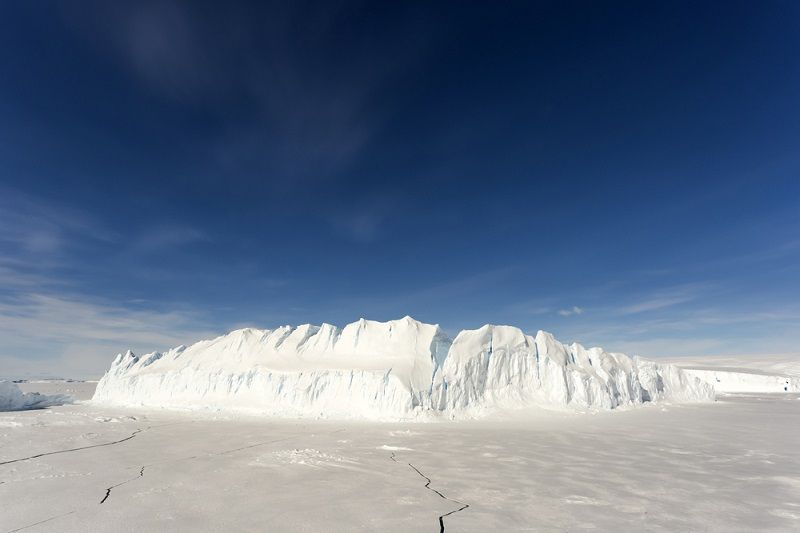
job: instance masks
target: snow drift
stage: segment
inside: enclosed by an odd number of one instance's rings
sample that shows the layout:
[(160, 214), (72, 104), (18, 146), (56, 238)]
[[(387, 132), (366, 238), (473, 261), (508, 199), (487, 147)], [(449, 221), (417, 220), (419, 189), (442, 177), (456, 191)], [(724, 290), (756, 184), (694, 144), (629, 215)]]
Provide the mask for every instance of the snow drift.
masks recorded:
[(37, 409), (70, 403), (72, 400), (70, 396), (60, 394), (56, 395), (45, 395), (38, 393), (23, 393), (14, 382), (8, 381), (0, 380), (0, 411), (11, 411)]
[(115, 404), (214, 409), (243, 409), (283, 416), (398, 418), (436, 414), (477, 416), (495, 408), (560, 407), (608, 409), (658, 400), (689, 401), (713, 399), (714, 388), (677, 368), (575, 344), (566, 346), (544, 331), (531, 336), (514, 327), (488, 325), (476, 330), (464, 330), (451, 341), (439, 327), (407, 318), (382, 323), (362, 319), (341, 329), (328, 324), (279, 327), (274, 330), (240, 329), (217, 338), (139, 357), (129, 351), (118, 355), (99, 383), (93, 401)]

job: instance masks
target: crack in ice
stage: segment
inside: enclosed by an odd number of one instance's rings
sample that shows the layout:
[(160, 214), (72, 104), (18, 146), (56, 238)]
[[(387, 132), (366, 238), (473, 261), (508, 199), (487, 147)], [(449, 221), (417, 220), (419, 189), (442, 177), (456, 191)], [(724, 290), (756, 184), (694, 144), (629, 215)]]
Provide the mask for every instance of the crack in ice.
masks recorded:
[[(417, 474), (426, 480), (425, 488), (433, 492), (443, 499), (461, 505), (461, 507), (439, 516), (438, 518), (440, 529), (440, 533), (444, 533), (445, 529), (444, 518), (464, 510), (470, 507), (468, 504), (448, 497), (438, 490), (431, 487), (432, 480), (411, 463), (409, 461), (408, 466), (414, 470)], [(399, 463), (394, 452), (391, 452), (390, 459), (395, 462)]]
[(8, 531), (7, 533), (13, 533), (51, 521), (56, 519), (76, 513), (78, 511), (74, 510), (69, 512), (54, 516), (25, 526)]
[(85, 446), (68, 449), (42, 453), (26, 457), (0, 462), (0, 465), (4, 465), (38, 458), (46, 456), (77, 451), (94, 448), (115, 445), (132, 439), (139, 433), (150, 429), (150, 427), (145, 428), (140, 428), (136, 430), (129, 436), (119, 440), (105, 443)]
[(247, 449), (253, 448), (265, 445), (270, 444), (286, 441), (296, 437), (291, 436), (289, 437), (267, 441), (241, 447), (208, 454), (208, 456), (217, 456), (224, 455)]
[[(204, 454), (163, 461), (159, 461), (141, 466), (137, 476), (111, 486), (107, 488), (105, 494), (98, 504), (104, 504), (110, 497), (112, 490), (143, 477), (145, 469), (152, 466), (171, 463), (186, 460), (209, 458), (225, 455), (257, 447), (289, 440), (298, 437), (294, 435), (287, 437), (263, 441), (248, 445)], [(128, 436), (118, 440), (105, 443), (48, 452), (38, 454), (27, 457), (0, 462), (0, 465), (10, 464), (46, 456), (118, 444), (132, 439), (141, 432), (154, 428), (182, 424), (186, 422), (177, 422), (179, 423), (164, 424), (137, 429)], [(79, 512), (75, 510), (69, 512), (57, 515), (7, 532), (13, 533)], [(343, 428), (330, 433), (335, 434), (347, 430)], [(5, 479), (0, 484), (6, 483)]]
[(191, 422), (176, 422), (174, 423), (162, 424), (154, 426), (150, 426), (143, 428), (139, 428), (131, 433), (129, 436), (118, 440), (105, 443), (90, 445), (68, 449), (42, 453), (26, 457), (10, 460), (0, 462), (0, 466), (29, 460), (52, 455), (72, 452), (101, 447), (109, 446), (119, 444), (130, 440), (140, 433), (151, 429), (171, 426), (185, 424)]
[(142, 478), (144, 474), (145, 466), (142, 466), (140, 470), (139, 475), (135, 477), (109, 487), (106, 490), (105, 496), (103, 498), (99, 503), (102, 504), (109, 498), (112, 490), (113, 489), (131, 482), (136, 480)]

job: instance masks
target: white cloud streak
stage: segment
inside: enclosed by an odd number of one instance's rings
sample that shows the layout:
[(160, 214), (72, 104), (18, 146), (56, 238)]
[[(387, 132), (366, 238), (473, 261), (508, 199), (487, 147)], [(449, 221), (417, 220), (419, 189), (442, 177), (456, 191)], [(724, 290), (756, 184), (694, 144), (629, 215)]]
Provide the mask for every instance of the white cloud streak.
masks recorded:
[(694, 301), (707, 294), (712, 287), (711, 285), (704, 283), (690, 283), (688, 284), (680, 285), (653, 292), (650, 296), (645, 299), (635, 303), (624, 306), (619, 309), (619, 313), (625, 315), (642, 313), (659, 310)]
[(36, 198), (8, 188), (0, 187), (0, 244), (13, 247), (21, 253), (32, 255), (53, 254), (59, 252), (76, 237), (97, 241), (114, 242), (118, 236), (91, 217), (82, 212)]
[(576, 306), (571, 307), (573, 308), (559, 310), (558, 313), (560, 316), (567, 317), (572, 316), (579, 315), (583, 314), (584, 310), (580, 307)]
[[(197, 325), (204, 322), (196, 314), (184, 311), (156, 311), (139, 309), (103, 302), (49, 294), (28, 293), (0, 302), (0, 366), (7, 375), (13, 367), (19, 372), (59, 375), (70, 377), (100, 376), (114, 354), (129, 348), (139, 353), (163, 349), (213, 336), (215, 332)], [(80, 375), (66, 374), (77, 371)]]

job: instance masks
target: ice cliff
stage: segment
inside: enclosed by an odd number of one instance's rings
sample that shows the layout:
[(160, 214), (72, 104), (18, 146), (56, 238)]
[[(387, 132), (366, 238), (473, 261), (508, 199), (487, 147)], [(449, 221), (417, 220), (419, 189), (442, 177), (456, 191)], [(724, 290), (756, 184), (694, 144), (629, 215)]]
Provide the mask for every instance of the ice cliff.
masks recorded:
[(190, 408), (250, 410), (274, 415), (373, 418), (403, 418), (421, 416), (479, 416), (498, 408), (555, 407), (608, 409), (658, 400), (691, 401), (713, 399), (713, 387), (675, 367), (574, 344), (567, 346), (541, 330), (533, 337), (514, 327), (488, 325), (476, 330), (464, 330), (451, 341), (439, 327), (407, 318), (382, 323), (362, 319), (340, 329), (329, 324), (280, 327), (274, 330), (240, 329), (217, 338), (146, 355), (119, 354), (98, 385), (93, 401), (117, 404)]

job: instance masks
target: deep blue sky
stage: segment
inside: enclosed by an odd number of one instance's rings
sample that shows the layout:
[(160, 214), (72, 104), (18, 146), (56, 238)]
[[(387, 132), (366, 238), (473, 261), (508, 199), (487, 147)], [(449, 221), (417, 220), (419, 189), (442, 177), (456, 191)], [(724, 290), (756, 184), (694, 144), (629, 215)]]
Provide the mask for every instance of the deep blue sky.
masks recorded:
[(788, 352), (800, 346), (800, 5), (795, 2), (673, 2), (373, 3), (286, 3), (226, 6), (218, 2), (7, 2), (0, 8), (0, 373), (99, 374), (117, 350), (164, 348), (237, 327), (325, 321), (341, 325), (363, 316), (381, 320), (410, 315), (453, 331), (490, 322), (551, 331), (560, 338), (649, 356)]

